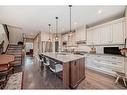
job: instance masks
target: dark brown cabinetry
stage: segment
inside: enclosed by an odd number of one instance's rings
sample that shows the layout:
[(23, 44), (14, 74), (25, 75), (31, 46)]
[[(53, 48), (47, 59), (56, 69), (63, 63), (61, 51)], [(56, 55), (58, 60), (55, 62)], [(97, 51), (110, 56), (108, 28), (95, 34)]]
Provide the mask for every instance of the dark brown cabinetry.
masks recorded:
[(70, 66), (70, 87), (73, 88), (77, 87), (80, 82), (85, 78), (85, 59), (83, 58), (81, 59), (80, 59), (73, 61), (69, 62), (71, 63)]

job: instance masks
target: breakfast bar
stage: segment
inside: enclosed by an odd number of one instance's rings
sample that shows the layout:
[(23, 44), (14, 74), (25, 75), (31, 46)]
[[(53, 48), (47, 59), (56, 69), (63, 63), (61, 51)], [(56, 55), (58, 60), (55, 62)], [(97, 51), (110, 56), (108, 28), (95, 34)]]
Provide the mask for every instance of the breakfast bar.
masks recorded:
[(63, 79), (62, 77), (63, 81), (63, 84), (65, 88), (76, 88), (81, 81), (85, 78), (85, 56), (81, 55), (74, 54), (68, 53), (55, 53), (45, 52), (47, 53), (42, 53), (43, 56), (50, 58), (61, 63), (62, 63), (63, 67)]

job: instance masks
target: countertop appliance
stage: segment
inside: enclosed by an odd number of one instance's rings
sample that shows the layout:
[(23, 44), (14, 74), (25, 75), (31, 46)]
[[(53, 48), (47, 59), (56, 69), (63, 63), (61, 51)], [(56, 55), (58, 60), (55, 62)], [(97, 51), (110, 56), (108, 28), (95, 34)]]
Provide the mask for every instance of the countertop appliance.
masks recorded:
[(121, 53), (119, 47), (104, 47), (104, 54), (114, 54), (121, 55)]

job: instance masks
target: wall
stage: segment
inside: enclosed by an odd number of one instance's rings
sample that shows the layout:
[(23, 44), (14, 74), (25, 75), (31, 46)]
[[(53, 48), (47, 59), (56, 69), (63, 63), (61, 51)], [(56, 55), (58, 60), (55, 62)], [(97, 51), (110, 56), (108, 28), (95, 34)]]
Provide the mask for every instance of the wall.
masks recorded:
[(4, 25), (0, 24), (0, 44), (4, 39), (4, 47), (3, 52), (5, 52), (9, 43), (8, 39), (3, 26)]
[(18, 42), (24, 40), (22, 38), (22, 34), (23, 32), (21, 28), (14, 27), (12, 26), (8, 26), (9, 36), (10, 43), (17, 44)]
[(40, 33), (38, 34), (37, 35), (34, 39), (33, 42), (33, 53), (34, 57), (38, 57), (38, 54), (42, 53), (41, 47), (42, 49), (41, 38), (41, 33)]
[(0, 24), (0, 43), (3, 41), (4, 37), (5, 36), (3, 36), (5, 32), (4, 32), (2, 24)]
[[(49, 33), (47, 32), (41, 32), (41, 41), (48, 41), (49, 37)], [(52, 34), (50, 34), (50, 38), (52, 41)]]
[(126, 23), (126, 39), (127, 37), (127, 5), (126, 7), (125, 13)]

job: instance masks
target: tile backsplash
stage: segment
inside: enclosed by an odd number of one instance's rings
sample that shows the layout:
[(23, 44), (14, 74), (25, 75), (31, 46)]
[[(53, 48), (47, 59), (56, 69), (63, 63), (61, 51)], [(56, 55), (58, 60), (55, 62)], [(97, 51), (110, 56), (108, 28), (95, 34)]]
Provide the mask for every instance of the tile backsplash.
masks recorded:
[[(103, 54), (104, 53), (104, 49), (103, 51), (104, 47), (119, 47), (119, 49), (120, 49), (124, 47), (124, 45), (106, 45), (104, 46), (94, 46), (96, 49), (96, 53), (99, 53)], [(91, 48), (93, 47), (91, 46), (90, 46)]]
[[(96, 53), (100, 53), (103, 54), (104, 53), (104, 49), (103, 51), (104, 47), (119, 47), (120, 49), (124, 47), (124, 45), (105, 45), (101, 46), (97, 45), (99, 46), (95, 46), (93, 47), (97, 49), (96, 50)], [(91, 49), (93, 46), (81, 45), (77, 45), (79, 46), (75, 48), (75, 51), (81, 51), (90, 52), (91, 50)]]

